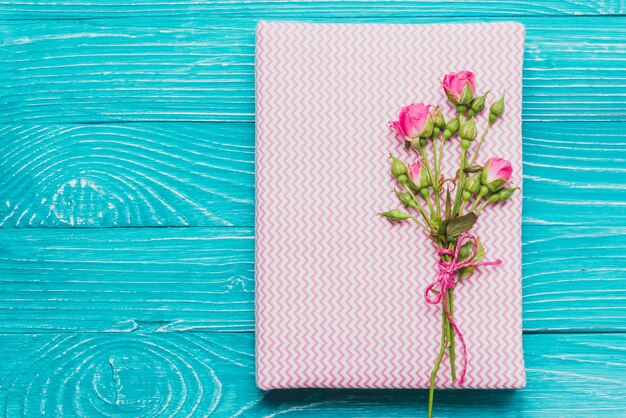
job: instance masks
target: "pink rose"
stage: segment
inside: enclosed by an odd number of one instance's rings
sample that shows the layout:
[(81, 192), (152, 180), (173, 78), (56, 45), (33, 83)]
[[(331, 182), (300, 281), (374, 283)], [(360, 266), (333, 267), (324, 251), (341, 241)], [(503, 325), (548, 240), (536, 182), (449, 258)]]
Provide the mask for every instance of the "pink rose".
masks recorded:
[(492, 192), (496, 191), (499, 189), (509, 181), (512, 175), (513, 170), (510, 162), (502, 158), (496, 157), (489, 159), (485, 164), (481, 176), (481, 183), (487, 187)]
[[(461, 104), (466, 105), (470, 103), (475, 93), (475, 78), (474, 73), (467, 71), (461, 71), (457, 73), (450, 73), (444, 76), (442, 83), (445, 92), (451, 102), (456, 105)], [(467, 86), (469, 91), (465, 91)]]
[(422, 137), (427, 137), (432, 134), (433, 122), (430, 113), (430, 106), (422, 103), (417, 104), (412, 104), (401, 109), (398, 121), (394, 121), (390, 122), (391, 127), (394, 128), (398, 135), (405, 140), (410, 140)]
[(409, 170), (409, 176), (411, 180), (413, 188), (417, 191), (421, 189), (430, 185), (429, 177), (427, 171), (424, 166), (420, 161), (416, 161), (410, 165)]

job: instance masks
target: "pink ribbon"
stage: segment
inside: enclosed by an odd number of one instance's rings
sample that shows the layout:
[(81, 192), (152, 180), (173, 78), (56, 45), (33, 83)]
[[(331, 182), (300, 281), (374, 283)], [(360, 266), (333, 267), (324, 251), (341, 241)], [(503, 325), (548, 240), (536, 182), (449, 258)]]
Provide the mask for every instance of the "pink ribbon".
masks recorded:
[[(499, 259), (492, 262), (471, 262), (475, 255), (478, 249), (477, 237), (465, 232), (458, 240), (454, 250), (443, 248), (438, 248), (439, 261), (438, 263), (439, 271), (436, 279), (426, 288), (424, 296), (427, 303), (432, 304), (438, 304), (442, 301), (448, 319), (455, 333), (461, 342), (463, 355), (463, 367), (457, 383), (463, 383), (465, 377), (467, 365), (467, 353), (466, 344), (462, 334), (458, 326), (452, 317), (447, 304), (447, 290), (454, 288), (456, 283), (455, 279), (459, 270), (463, 268), (470, 267), (500, 265), (503, 261)], [(460, 262), (458, 261), (459, 251), (466, 241), (471, 241), (473, 244), (472, 252), (466, 259)], [(448, 262), (441, 259), (444, 255), (452, 256)], [(437, 294), (434, 298), (431, 298), (431, 293)]]

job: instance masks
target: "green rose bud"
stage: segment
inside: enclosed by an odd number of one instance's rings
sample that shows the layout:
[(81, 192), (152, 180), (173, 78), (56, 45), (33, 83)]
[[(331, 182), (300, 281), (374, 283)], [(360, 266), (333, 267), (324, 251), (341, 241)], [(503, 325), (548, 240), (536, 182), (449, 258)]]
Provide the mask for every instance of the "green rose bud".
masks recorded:
[(391, 167), (391, 172), (394, 177), (399, 180), (400, 175), (401, 176), (405, 176), (406, 179), (406, 174), (408, 173), (408, 169), (407, 167), (403, 162), (392, 155), (391, 156), (392, 160)]
[(451, 131), (447, 129), (446, 128), (443, 132), (443, 139), (446, 140), (447, 140), (453, 135)]
[(444, 128), (445, 124), (445, 120), (442, 112), (440, 108), (436, 107), (434, 112), (433, 113), (432, 117), (433, 119), (434, 127), (441, 129)]
[(477, 114), (480, 113), (484, 109), (485, 105), (486, 98), (488, 93), (484, 95), (473, 99), (470, 105), (471, 110)]
[(457, 116), (447, 122), (445, 126), (445, 130), (447, 130), (451, 133), (450, 137), (454, 134), (459, 130), (460, 126), (460, 122)]
[(466, 190), (465, 189), (462, 193), (462, 198), (464, 201), (468, 201), (472, 196), (472, 193), (471, 193)]
[(418, 204), (413, 197), (409, 193), (401, 192), (397, 190), (394, 189), (395, 194), (396, 194), (403, 205), (409, 207), (416, 209), (419, 207)]
[(514, 194), (517, 189), (518, 188), (509, 188), (505, 187), (500, 190), (497, 194), (498, 198), (499, 201), (503, 202), (507, 200)]
[(379, 213), (379, 215), (384, 217), (394, 222), (399, 222), (407, 219), (411, 219), (413, 217), (412, 216), (408, 214), (397, 209), (395, 209), (388, 211)]
[(475, 119), (471, 118), (466, 121), (463, 124), (460, 128), (459, 132), (459, 136), (464, 140), (473, 141), (476, 137), (477, 132), (476, 131)]
[(490, 107), (490, 114), (493, 115), (497, 118), (501, 116), (504, 113), (505, 109), (504, 94), (503, 96), (496, 100)]
[(482, 174), (478, 173), (466, 179), (463, 185), (464, 190), (472, 194), (472, 195), (477, 193), (480, 189), (481, 185), (481, 175)]

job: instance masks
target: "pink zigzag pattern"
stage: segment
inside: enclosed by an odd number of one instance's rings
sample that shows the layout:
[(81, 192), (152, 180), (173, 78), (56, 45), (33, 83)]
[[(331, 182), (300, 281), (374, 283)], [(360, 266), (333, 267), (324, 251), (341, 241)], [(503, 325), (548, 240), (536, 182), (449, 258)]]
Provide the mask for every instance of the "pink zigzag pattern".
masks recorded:
[[(500, 155), (512, 160), (517, 184), (521, 186), (521, 76), (524, 28), (516, 22), (462, 25), (379, 25), (274, 23), (260, 22), (257, 29), (256, 62), (256, 325), (257, 384), (263, 389), (304, 387), (425, 388), (439, 348), (440, 308), (423, 303), (423, 289), (436, 275), (435, 250), (413, 225), (391, 225), (374, 215), (379, 211), (397, 206), (388, 172), (388, 151), (408, 159), (408, 154), (395, 142), (387, 125), (401, 106), (416, 101), (445, 103), (439, 80), (444, 73), (468, 68), (476, 72), (479, 90), (492, 88), (492, 99), (506, 90), (506, 115), (493, 127), (482, 156)], [(521, 199), (519, 195), (497, 210), (486, 210), (474, 232), (483, 238), (488, 259), (503, 258), (504, 265), (479, 271), (461, 285), (455, 296), (456, 317), (468, 343), (469, 368), (464, 388), (521, 388), (525, 383), (521, 334)], [(446, 358), (438, 378), (437, 387), (453, 387)], [(450, 145), (445, 163), (449, 174), (459, 154)]]

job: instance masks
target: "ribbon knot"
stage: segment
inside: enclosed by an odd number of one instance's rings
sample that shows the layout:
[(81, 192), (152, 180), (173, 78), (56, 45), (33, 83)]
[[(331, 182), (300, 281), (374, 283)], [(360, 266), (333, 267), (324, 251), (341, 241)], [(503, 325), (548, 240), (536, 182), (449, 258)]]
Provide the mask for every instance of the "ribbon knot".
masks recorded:
[[(444, 308), (448, 319), (455, 333), (461, 342), (463, 355), (463, 367), (457, 383), (463, 383), (465, 377), (467, 365), (467, 353), (466, 344), (462, 334), (458, 326), (454, 320), (450, 312), (447, 301), (447, 291), (456, 287), (456, 278), (460, 270), (468, 267), (489, 266), (498, 265), (502, 263), (500, 259), (490, 262), (471, 262), (478, 250), (478, 241), (476, 237), (468, 233), (464, 233), (458, 240), (454, 250), (443, 248), (438, 248), (438, 253), (439, 257), (437, 278), (426, 288), (424, 295), (425, 301), (430, 304), (436, 304), (443, 303)], [(472, 242), (472, 250), (469, 256), (459, 262), (458, 258), (461, 248), (467, 242)], [(449, 256), (451, 260), (443, 260), (444, 256)]]

